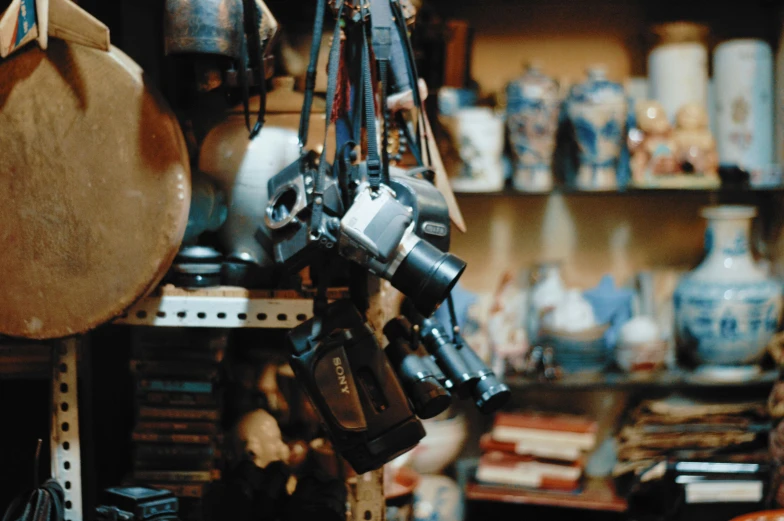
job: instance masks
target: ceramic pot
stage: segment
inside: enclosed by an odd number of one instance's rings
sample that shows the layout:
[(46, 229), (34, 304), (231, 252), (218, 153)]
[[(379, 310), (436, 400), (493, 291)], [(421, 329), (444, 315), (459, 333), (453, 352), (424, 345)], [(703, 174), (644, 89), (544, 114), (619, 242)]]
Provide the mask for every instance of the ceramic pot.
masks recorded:
[(529, 192), (539, 192), (552, 190), (553, 184), (552, 161), (556, 143), (556, 136), (560, 103), (558, 83), (544, 74), (537, 65), (528, 65), (524, 74), (506, 85), (506, 121), (508, 134), (515, 161), (513, 184), (517, 190)]
[(716, 206), (704, 208), (701, 215), (709, 221), (705, 236), (707, 257), (697, 268), (682, 278), (674, 293), (676, 339), (681, 357), (692, 363), (700, 364), (705, 372), (735, 372), (738, 368), (757, 371), (756, 365), (764, 354), (768, 341), (777, 330), (782, 306), (782, 288), (780, 283), (768, 277), (755, 263), (749, 248), (749, 230), (757, 209), (747, 206)]
[(579, 148), (579, 167), (575, 184), (580, 190), (612, 190), (617, 188), (617, 166), (621, 154), (627, 117), (627, 100), (622, 86), (607, 79), (605, 68), (594, 67), (587, 70), (588, 77), (585, 82), (575, 85), (571, 90), (566, 103), (567, 114), (575, 133), (575, 137)]
[(213, 178), (228, 196), (228, 217), (219, 232), (222, 248), (228, 258), (265, 267), (274, 265), (273, 253), (262, 246), (255, 236), (258, 229), (267, 234), (266, 227), (262, 226), (268, 199), (267, 182), (275, 175), (299, 157), (298, 137), (295, 131), (265, 124), (258, 136), (252, 140), (248, 140), (248, 133), (242, 116), (233, 116), (214, 127), (206, 136), (200, 149), (199, 169)]
[(707, 108), (708, 92), (708, 53), (705, 41), (709, 30), (705, 26), (688, 22), (674, 22), (653, 26), (652, 31), (658, 40), (648, 56), (649, 91), (652, 99), (661, 103), (670, 121), (674, 123), (676, 114), (681, 107), (689, 103), (696, 103)]
[(774, 159), (774, 108), (773, 85), (773, 53), (767, 41), (753, 39), (738, 39), (724, 42), (718, 45), (714, 52), (714, 69), (717, 142), (720, 163), (736, 165), (752, 173), (768, 168)]
[(504, 184), (503, 149), (503, 119), (495, 114), (490, 108), (482, 107), (459, 109), (456, 114), (454, 124), (455, 137), (458, 143), (459, 153), (463, 165), (459, 176), (454, 177), (451, 181), (453, 189), (457, 192), (477, 192), (500, 191)]

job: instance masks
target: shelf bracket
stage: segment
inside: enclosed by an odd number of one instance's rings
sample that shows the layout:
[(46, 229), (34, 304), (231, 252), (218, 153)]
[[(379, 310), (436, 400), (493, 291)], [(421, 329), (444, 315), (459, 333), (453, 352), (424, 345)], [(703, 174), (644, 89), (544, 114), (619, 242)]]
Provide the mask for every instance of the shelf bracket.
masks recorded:
[(79, 411), (77, 390), (78, 376), (78, 354), (82, 339), (75, 337), (70, 337), (54, 342), (52, 352), (52, 366), (51, 435), (51, 476), (63, 487), (65, 494), (65, 521), (83, 521), (81, 458), (79, 430)]

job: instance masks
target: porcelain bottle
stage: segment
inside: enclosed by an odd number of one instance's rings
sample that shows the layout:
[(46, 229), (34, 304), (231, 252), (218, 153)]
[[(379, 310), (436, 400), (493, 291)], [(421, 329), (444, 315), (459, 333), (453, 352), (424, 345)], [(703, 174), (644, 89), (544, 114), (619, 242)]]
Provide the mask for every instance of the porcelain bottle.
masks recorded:
[(575, 183), (579, 190), (612, 190), (618, 187), (618, 165), (623, 146), (628, 106), (626, 95), (622, 85), (608, 80), (605, 67), (596, 66), (587, 69), (587, 80), (572, 87), (566, 103), (566, 111), (572, 126), (579, 151), (579, 165)]
[(699, 366), (702, 371), (718, 375), (722, 373), (756, 372), (769, 340), (777, 330), (782, 306), (782, 287), (780, 282), (769, 277), (755, 262), (750, 249), (749, 231), (756, 212), (755, 207), (726, 205), (703, 208), (702, 215), (708, 222), (705, 238), (707, 256), (698, 267), (681, 279), (674, 294), (676, 337), (680, 354), (685, 361)]
[(506, 120), (508, 136), (514, 158), (513, 186), (519, 191), (532, 192), (545, 192), (553, 189), (553, 179), (552, 162), (555, 148), (560, 103), (558, 83), (543, 73), (538, 64), (532, 63), (527, 65), (524, 75), (510, 82), (506, 88)]

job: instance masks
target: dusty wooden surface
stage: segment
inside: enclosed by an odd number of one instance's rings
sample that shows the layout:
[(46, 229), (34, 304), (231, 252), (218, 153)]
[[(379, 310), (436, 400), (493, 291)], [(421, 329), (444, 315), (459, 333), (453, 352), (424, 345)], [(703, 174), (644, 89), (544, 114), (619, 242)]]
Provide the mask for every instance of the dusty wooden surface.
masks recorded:
[(0, 333), (29, 338), (49, 338), (81, 333), (114, 317), (147, 292), (160, 280), (177, 252), (187, 221), (190, 199), (190, 173), (184, 139), (176, 120), (158, 95), (146, 86), (141, 69), (117, 49), (106, 52), (54, 39), (45, 52), (32, 45), (0, 63), (0, 270)]

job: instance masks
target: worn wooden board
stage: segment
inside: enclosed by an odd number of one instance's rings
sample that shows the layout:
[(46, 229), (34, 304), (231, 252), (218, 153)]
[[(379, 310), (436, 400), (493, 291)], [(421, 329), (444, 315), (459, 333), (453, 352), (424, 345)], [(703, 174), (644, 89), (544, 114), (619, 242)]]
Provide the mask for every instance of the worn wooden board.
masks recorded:
[(146, 82), (141, 68), (117, 49), (104, 51), (53, 39), (45, 52), (31, 45), (0, 63), (0, 299), (0, 334), (38, 339), (60, 337), (83, 332), (113, 318), (151, 290), (165, 273), (179, 248), (187, 221), (190, 199), (190, 173), (186, 148), (178, 122), (157, 93)]

